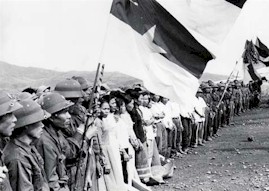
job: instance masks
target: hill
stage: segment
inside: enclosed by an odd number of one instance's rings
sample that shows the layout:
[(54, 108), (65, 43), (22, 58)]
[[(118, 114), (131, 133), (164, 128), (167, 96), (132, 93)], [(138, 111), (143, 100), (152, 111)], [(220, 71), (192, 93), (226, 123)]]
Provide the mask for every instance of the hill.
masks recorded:
[(210, 73), (203, 73), (203, 74), (200, 79), (199, 81), (206, 81), (210, 80), (215, 81), (226, 81), (228, 77), (228, 76), (216, 74)]
[[(48, 85), (54, 87), (56, 83), (67, 78), (70, 78), (75, 75), (85, 77), (89, 82), (93, 82), (95, 75), (95, 71), (77, 71), (61, 72), (50, 70), (40, 68), (28, 67), (23, 67), (10, 64), (0, 61), (0, 69), (1, 67), (0, 76), (0, 89), (15, 90), (21, 90), (27, 87), (37, 87), (41, 85)], [(115, 87), (126, 86), (134, 83), (141, 82), (141, 81), (135, 78), (122, 74), (118, 72), (104, 72), (103, 82), (108, 84), (108, 86), (113, 88)]]

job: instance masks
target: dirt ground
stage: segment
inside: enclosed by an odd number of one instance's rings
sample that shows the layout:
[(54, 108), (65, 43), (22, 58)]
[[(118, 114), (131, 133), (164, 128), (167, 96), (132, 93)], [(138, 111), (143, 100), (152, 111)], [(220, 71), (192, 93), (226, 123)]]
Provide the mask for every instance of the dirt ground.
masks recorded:
[[(179, 190), (182, 191), (260, 191), (269, 190), (269, 129), (268, 125), (269, 121), (269, 107), (265, 104), (263, 107), (249, 111), (234, 119), (235, 125), (227, 127), (221, 128), (218, 134), (221, 136), (208, 143), (204, 146), (192, 149), (190, 154), (184, 156), (183, 158), (175, 159), (175, 164), (177, 168), (172, 178), (167, 180), (167, 184), (152, 187), (153, 191)], [(248, 137), (252, 136), (255, 139), (252, 142), (248, 141)]]

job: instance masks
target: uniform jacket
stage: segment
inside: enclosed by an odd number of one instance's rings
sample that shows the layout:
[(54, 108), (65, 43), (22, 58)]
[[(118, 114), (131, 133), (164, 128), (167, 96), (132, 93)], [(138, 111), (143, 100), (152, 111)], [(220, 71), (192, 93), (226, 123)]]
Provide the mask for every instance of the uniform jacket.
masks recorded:
[[(0, 166), (5, 166), (4, 161), (4, 159), (3, 150), (6, 144), (7, 144), (6, 139), (0, 136)], [(0, 191), (12, 191), (10, 184), (9, 177), (8, 173), (6, 174), (7, 178), (1, 183), (0, 184)]]
[(14, 191), (50, 191), (47, 183), (43, 166), (44, 162), (34, 146), (31, 146), (24, 143), (17, 139), (11, 139), (9, 143), (6, 146), (4, 150), (4, 161), (9, 171), (9, 177), (11, 186)]
[(45, 170), (49, 185), (49, 186), (52, 191), (65, 190), (69, 190), (68, 185), (67, 187), (69, 177), (68, 177), (66, 164), (67, 165), (68, 161), (74, 161), (75, 165), (78, 154), (80, 148), (81, 136), (79, 133), (75, 133), (73, 136), (67, 137), (65, 135), (61, 130), (57, 130), (51, 123), (47, 123), (44, 128), (44, 131), (38, 143), (37, 144), (37, 148), (44, 160), (45, 164)]

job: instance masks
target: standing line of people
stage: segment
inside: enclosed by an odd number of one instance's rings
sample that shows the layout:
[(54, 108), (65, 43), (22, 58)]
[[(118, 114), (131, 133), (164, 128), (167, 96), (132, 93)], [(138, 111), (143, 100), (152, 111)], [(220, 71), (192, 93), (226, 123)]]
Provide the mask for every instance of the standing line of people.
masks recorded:
[(259, 102), (259, 95), (256, 82), (252, 82), (247, 86), (237, 80), (229, 84), (226, 92), (224, 83), (215, 84), (211, 81), (202, 83), (192, 103), (181, 105), (166, 98), (155, 94), (147, 90), (140, 83), (130, 87), (120, 88), (113, 90), (104, 87), (95, 100), (93, 109), (88, 108), (89, 104), (89, 97), (92, 90), (87, 80), (79, 76), (75, 76), (57, 83), (53, 91), (49, 86), (40, 86), (36, 92), (21, 92), (15, 95), (10, 95), (4, 91), (0, 91), (0, 153), (1, 157), (0, 164), (0, 190), (15, 191), (89, 191), (121, 191), (134, 190), (150, 191), (150, 186), (165, 183), (165, 179), (171, 178), (176, 167), (172, 161), (176, 158), (183, 157), (192, 148), (203, 146), (207, 142), (218, 136), (218, 128), (233, 124), (233, 116), (257, 106)]

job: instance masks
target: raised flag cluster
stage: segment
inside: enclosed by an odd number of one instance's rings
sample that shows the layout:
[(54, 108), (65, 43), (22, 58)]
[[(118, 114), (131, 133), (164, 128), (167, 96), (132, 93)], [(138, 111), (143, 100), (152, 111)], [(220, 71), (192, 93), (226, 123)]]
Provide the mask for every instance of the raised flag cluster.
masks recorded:
[(245, 48), (244, 52), (242, 56), (244, 64), (245, 64), (245, 68), (248, 73), (247, 75), (249, 74), (252, 80), (261, 80), (262, 78), (258, 72), (257, 73), (257, 69), (269, 66), (269, 50), (266, 45), (261, 42), (259, 38), (257, 38), (256, 42), (256, 46), (252, 41), (248, 41), (248, 39), (245, 44)]
[[(112, 4), (109, 25), (107, 30), (107, 34), (102, 54), (101, 63), (105, 64), (109, 67), (115, 68), (120, 72), (142, 79), (146, 88), (155, 93), (169, 98), (182, 104), (187, 103), (195, 94), (199, 86), (198, 79), (202, 74), (208, 61), (212, 59), (212, 55), (190, 34), (186, 28), (173, 17), (170, 13), (154, 0), (114, 0)], [(118, 64), (122, 67), (117, 67)]]

